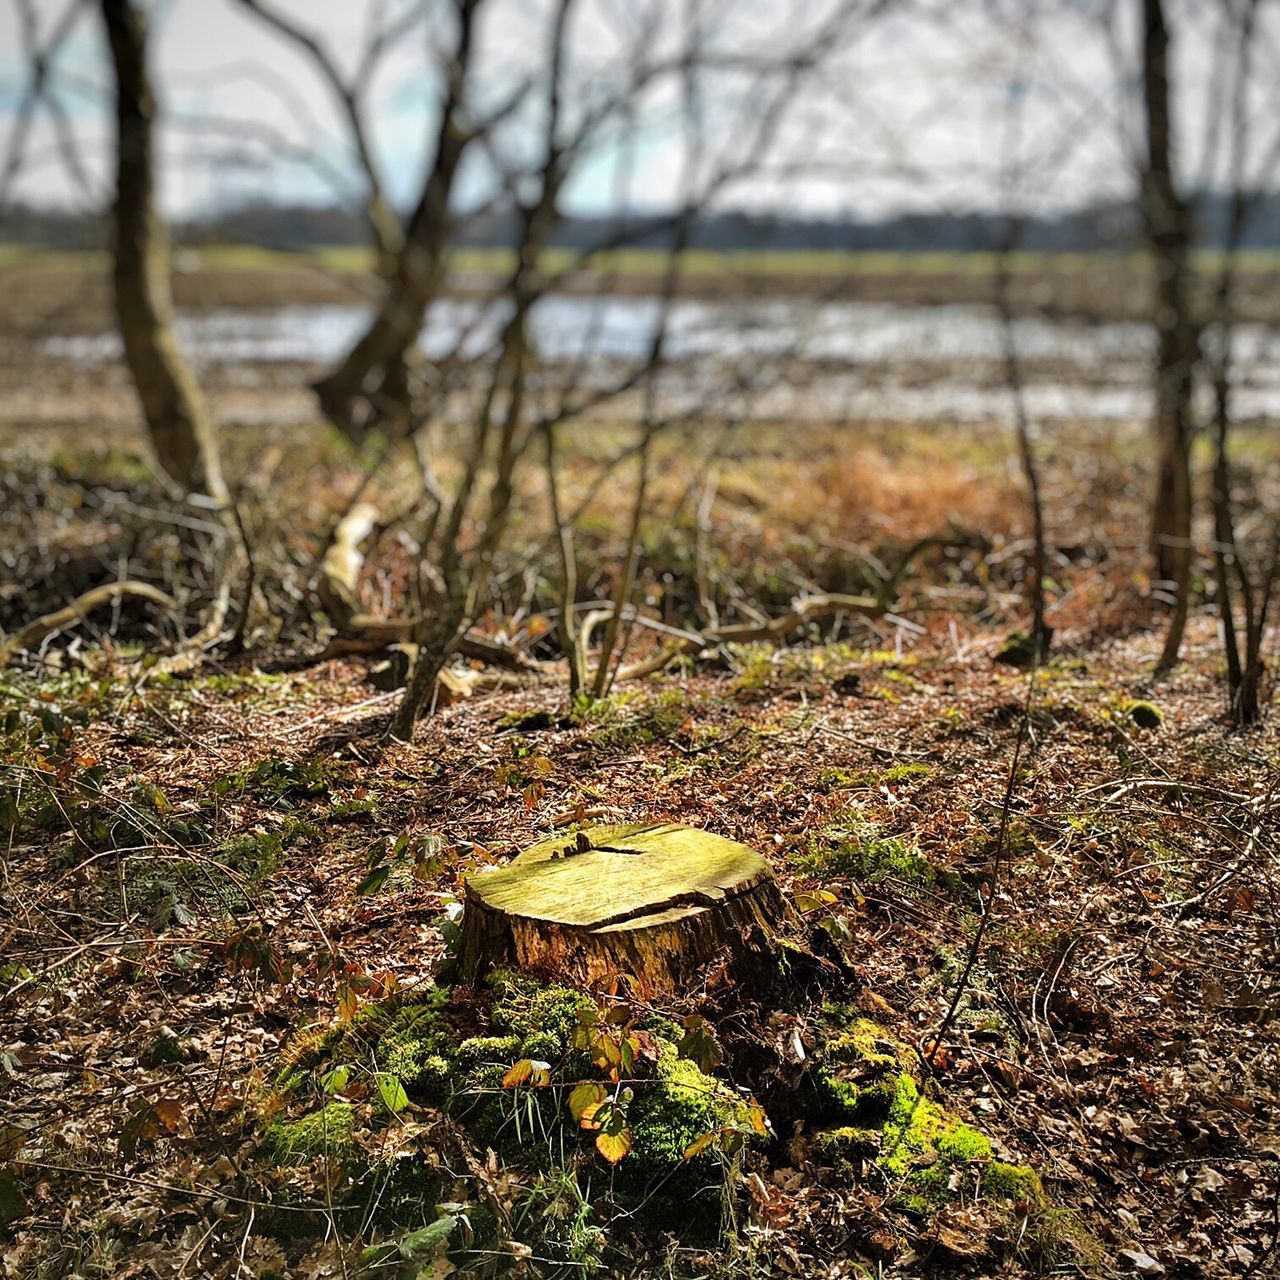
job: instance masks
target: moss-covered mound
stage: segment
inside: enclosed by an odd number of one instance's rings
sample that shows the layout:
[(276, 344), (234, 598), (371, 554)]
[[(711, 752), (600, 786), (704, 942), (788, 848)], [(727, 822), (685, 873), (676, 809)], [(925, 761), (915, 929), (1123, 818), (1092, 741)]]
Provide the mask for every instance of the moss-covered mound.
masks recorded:
[[(474, 996), (434, 988), (370, 1007), (342, 1026), (305, 1032), (294, 1038), (267, 1103), (272, 1116), (261, 1148), (264, 1164), (298, 1225), (298, 1207), (320, 1203), (371, 1237), (370, 1266), (421, 1266), (445, 1254), (472, 1268), (517, 1243), (574, 1274), (619, 1263), (620, 1236), (654, 1227), (709, 1245), (737, 1186), (742, 1157), (755, 1145), (754, 1161), (793, 1148), (772, 1138), (762, 1108), (717, 1071), (721, 1051), (710, 1028), (695, 1016), (681, 1023), (619, 1003), (602, 1004), (575, 990), (500, 971)], [(1048, 1205), (1035, 1171), (996, 1159), (990, 1139), (949, 1112), (926, 1085), (917, 1054), (877, 1024), (834, 1004), (817, 1019), (817, 1047), (780, 1117), (809, 1136), (809, 1160), (832, 1179), (872, 1186), (895, 1210), (927, 1232), (956, 1206), (980, 1202), (1003, 1223), (1043, 1214)], [(490, 1181), (473, 1176), (492, 1151), (511, 1203), (495, 1214)]]
[[(579, 1266), (602, 1239), (599, 1222), (626, 1207), (704, 1233), (717, 1225), (724, 1189), (745, 1143), (768, 1132), (760, 1107), (708, 1070), (709, 1039), (663, 1018), (636, 1015), (621, 1006), (602, 1008), (583, 993), (502, 971), (492, 976), (481, 998), (456, 999), (440, 988), (372, 1006), (342, 1027), (300, 1033), (288, 1049), (267, 1106), (274, 1112), (261, 1152), (285, 1199), (297, 1203), (298, 1192), (325, 1176), (325, 1196), (360, 1213), (375, 1205), (374, 1222), (421, 1233), (437, 1202), (444, 1206), (430, 1241), (449, 1239), (448, 1248), (484, 1245), (483, 1234), (497, 1226), (481, 1202), (457, 1212), (468, 1193), (418, 1137), (429, 1117), (443, 1112), (477, 1154), (493, 1149), (522, 1188), (515, 1223), (525, 1222), (539, 1249)], [(592, 1203), (582, 1190), (594, 1184), (608, 1201)]]
[(830, 1033), (813, 1074), (815, 1114), (834, 1124), (817, 1132), (812, 1146), (819, 1160), (832, 1166), (838, 1176), (857, 1176), (865, 1165), (873, 1165), (892, 1189), (899, 1207), (923, 1216), (954, 1201), (985, 1200), (1034, 1212), (1046, 1206), (1045, 1196), (1035, 1170), (996, 1159), (988, 1137), (950, 1113), (923, 1088), (919, 1055), (873, 1022), (832, 1005), (825, 1013)]

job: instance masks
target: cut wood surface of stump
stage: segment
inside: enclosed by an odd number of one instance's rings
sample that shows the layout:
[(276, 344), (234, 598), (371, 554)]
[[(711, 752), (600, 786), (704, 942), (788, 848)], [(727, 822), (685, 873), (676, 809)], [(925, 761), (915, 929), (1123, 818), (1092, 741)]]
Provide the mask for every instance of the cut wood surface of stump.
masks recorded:
[(526, 849), (508, 867), (468, 877), (459, 966), (464, 980), (475, 981), (491, 968), (507, 965), (590, 986), (622, 973), (634, 978), (638, 993), (649, 998), (687, 990), (714, 955), (742, 948), (750, 934), (773, 934), (786, 910), (769, 864), (754, 849), (687, 825), (599, 825), (572, 835), (562, 835)]

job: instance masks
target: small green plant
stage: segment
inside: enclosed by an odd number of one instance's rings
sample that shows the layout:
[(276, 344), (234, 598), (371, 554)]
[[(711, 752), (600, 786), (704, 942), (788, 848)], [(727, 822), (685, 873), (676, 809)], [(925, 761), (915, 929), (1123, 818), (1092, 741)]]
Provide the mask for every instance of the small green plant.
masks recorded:
[(375, 817), (380, 810), (377, 800), (365, 797), (334, 802), (321, 812), (319, 816), (322, 820), (329, 822), (360, 822)]
[(548, 779), (554, 774), (555, 769), (551, 760), (539, 751), (529, 749), (523, 745), (515, 745), (512, 759), (499, 765), (494, 772), (494, 784), (509, 791), (520, 791), (526, 809), (533, 809), (545, 792)]
[(540, 1259), (540, 1274), (556, 1277), (585, 1277), (598, 1273), (602, 1266), (606, 1242), (605, 1233), (597, 1221), (599, 1211), (590, 1198), (589, 1189), (575, 1168), (556, 1167), (538, 1176), (519, 1203), (513, 1216), (513, 1226), (516, 1237), (529, 1244)]
[(866, 885), (893, 878), (915, 888), (929, 888), (936, 880), (935, 870), (926, 858), (899, 837), (886, 835), (878, 825), (854, 808), (845, 808), (809, 838), (808, 847), (795, 858), (797, 868), (805, 874), (819, 878), (846, 877)]
[(620, 750), (672, 740), (686, 730), (690, 723), (690, 705), (683, 689), (672, 687), (653, 695), (632, 693), (618, 694), (593, 702), (580, 702), (574, 712), (575, 722), (592, 729), (590, 740), (594, 746), (603, 750)]
[(318, 798), (328, 794), (334, 782), (345, 773), (345, 767), (331, 761), (298, 761), (269, 758), (246, 770), (225, 776), (215, 783), (214, 792), (218, 797), (240, 792), (250, 792), (259, 800), (284, 808), (293, 808), (298, 801)]

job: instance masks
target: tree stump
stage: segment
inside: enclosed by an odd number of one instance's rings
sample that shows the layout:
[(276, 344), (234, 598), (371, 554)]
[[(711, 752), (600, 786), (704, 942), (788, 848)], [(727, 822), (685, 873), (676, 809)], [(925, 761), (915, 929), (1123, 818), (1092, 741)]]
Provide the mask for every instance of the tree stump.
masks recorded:
[(578, 985), (594, 985), (621, 973), (633, 977), (638, 995), (648, 998), (690, 990), (709, 961), (722, 952), (742, 952), (749, 937), (772, 936), (787, 912), (769, 864), (750, 848), (710, 833), (681, 825), (605, 825), (545, 841), (522, 852), (508, 867), (468, 877), (462, 926), (460, 976), (472, 983), (493, 967), (509, 965), (550, 975)]

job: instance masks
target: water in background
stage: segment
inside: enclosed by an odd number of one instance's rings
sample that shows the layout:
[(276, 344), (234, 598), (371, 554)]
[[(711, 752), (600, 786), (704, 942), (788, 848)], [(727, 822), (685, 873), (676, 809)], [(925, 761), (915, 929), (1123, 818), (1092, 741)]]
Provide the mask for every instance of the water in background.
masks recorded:
[[(1003, 376), (1003, 335), (993, 309), (974, 305), (929, 306), (780, 299), (678, 302), (671, 307), (664, 344), (666, 411), (690, 412), (733, 389), (734, 413), (747, 417), (870, 418), (905, 421), (1006, 420), (1011, 396)], [(1014, 339), (1023, 370), (1027, 409), (1033, 420), (1132, 420), (1150, 415), (1151, 328), (1134, 322), (1096, 323), (1021, 317), (1014, 322)], [(274, 363), (332, 364), (346, 352), (368, 319), (364, 306), (325, 305), (182, 315), (178, 335), (196, 365)], [(603, 385), (648, 356), (662, 317), (662, 303), (652, 298), (555, 296), (540, 300), (531, 313), (530, 333), (541, 358), (587, 385)], [(507, 314), (501, 303), (447, 299), (432, 307), (420, 344), (429, 358), (481, 358), (494, 347)], [(1280, 415), (1280, 333), (1256, 323), (1236, 329), (1236, 410), (1239, 416)], [(45, 353), (89, 365), (118, 359), (122, 351), (117, 333), (48, 338)]]

